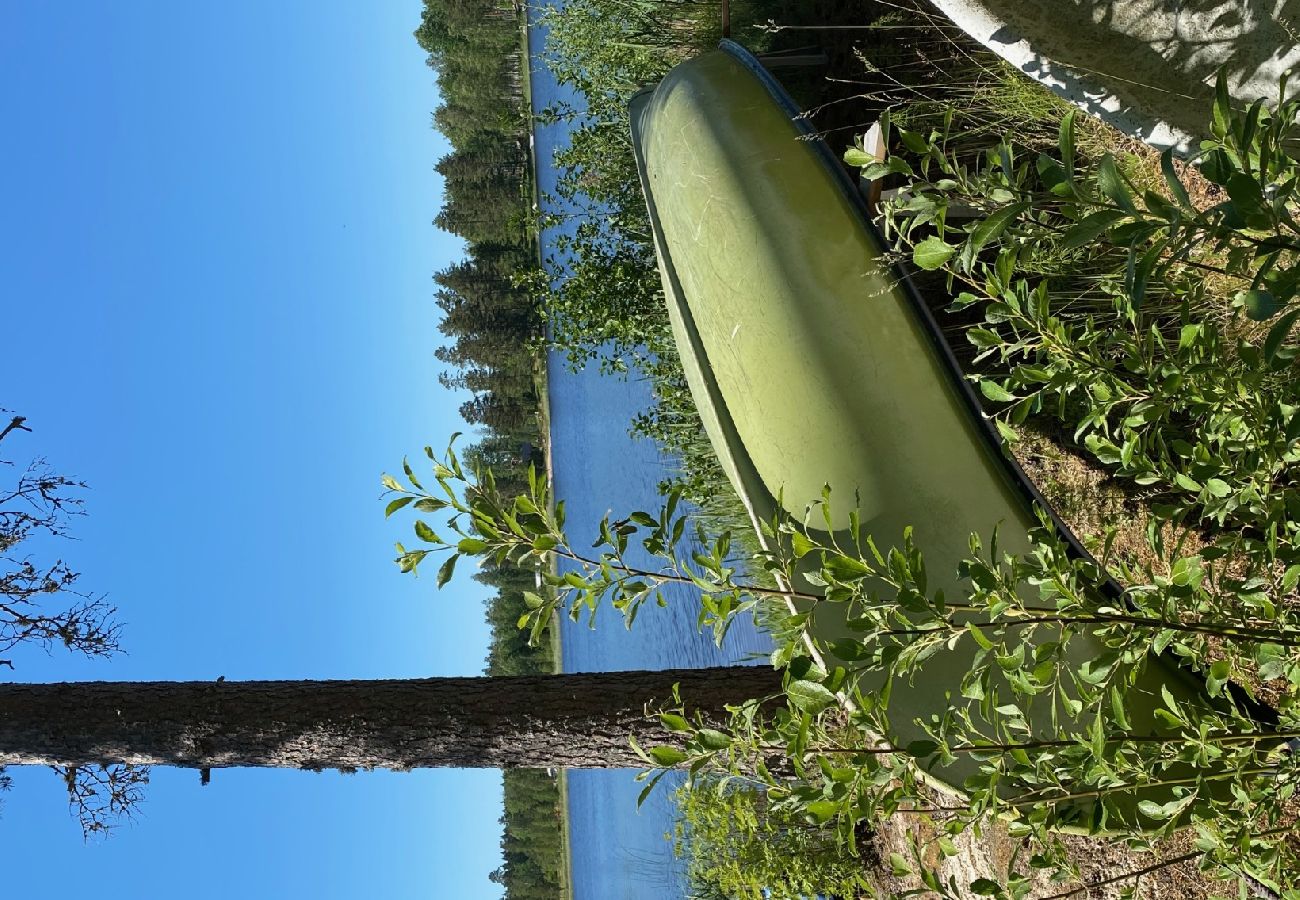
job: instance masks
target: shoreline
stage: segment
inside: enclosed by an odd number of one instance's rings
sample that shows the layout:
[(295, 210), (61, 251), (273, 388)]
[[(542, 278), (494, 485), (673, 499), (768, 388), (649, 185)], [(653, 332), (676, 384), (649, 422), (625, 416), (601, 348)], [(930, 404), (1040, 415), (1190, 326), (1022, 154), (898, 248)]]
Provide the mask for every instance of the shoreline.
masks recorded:
[[(535, 118), (532, 93), (532, 68), (531, 25), (527, 6), (517, 3), (515, 7), (520, 19), (521, 71), (529, 138), (528, 147), (531, 209), (535, 214), (540, 212), (538, 165), (534, 127)], [(550, 370), (547, 351), (544, 345), (535, 356), (533, 377), (538, 400), (538, 431), (542, 444), (547, 490), (554, 506), (554, 473), (549, 382)], [(555, 774), (560, 822), (562, 863), (562, 897), (573, 898), (572, 855), (566, 770), (560, 769)], [(548, 631), (554, 674), (563, 673), (562, 643), (559, 632), (560, 620), (556, 614)], [(534, 219), (530, 229), (537, 265), (542, 266), (541, 230)], [(549, 564), (553, 573), (557, 565), (553, 556)]]

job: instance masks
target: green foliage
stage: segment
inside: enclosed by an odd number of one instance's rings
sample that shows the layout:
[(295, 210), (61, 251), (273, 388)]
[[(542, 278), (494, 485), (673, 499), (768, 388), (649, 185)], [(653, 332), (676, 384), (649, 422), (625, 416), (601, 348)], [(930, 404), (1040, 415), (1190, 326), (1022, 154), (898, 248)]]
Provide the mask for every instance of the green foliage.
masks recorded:
[[(736, 614), (752, 610), (756, 603), (733, 581), (736, 573), (729, 532), (712, 541), (692, 523), (680, 489), (672, 489), (657, 516), (640, 510), (619, 521), (604, 517), (593, 553), (573, 547), (564, 531), (564, 502), (553, 503), (545, 480), (529, 469), (528, 492), (512, 497), (502, 493), (491, 470), (484, 470), (479, 481), (470, 477), (451, 446), (443, 459), (426, 447), (437, 487), (433, 492), (424, 488), (409, 465), (404, 465), (406, 484), (386, 474), (384, 486), (403, 495), (388, 503), (389, 515), (405, 507), (408, 499), (419, 513), (448, 513), (438, 532), (421, 518), (414, 521), (414, 533), (421, 544), (412, 550), (399, 543), (397, 563), (403, 572), (415, 573), (431, 554), (442, 557), (437, 578), (439, 588), (449, 580), (460, 556), (480, 557), (489, 565), (518, 567), (536, 572), (546, 593), (522, 592), (528, 610), (518, 621), (536, 644), (556, 614), (565, 614), (575, 621), (593, 619), (605, 600), (610, 602), (630, 626), (647, 601), (664, 604), (660, 588), (667, 583), (693, 584), (703, 591), (700, 626), (712, 628), (720, 644)], [(664, 560), (664, 569), (651, 571), (628, 565), (624, 558), (633, 535), (650, 555)], [(675, 549), (690, 529), (703, 548), (679, 557)], [(580, 565), (582, 572), (554, 573), (549, 563), (555, 557)], [(781, 592), (770, 589), (759, 594), (774, 595)]]
[[(779, 615), (777, 664), (788, 673), (783, 704), (746, 704), (724, 731), (668, 709), (662, 720), (677, 740), (645, 751), (647, 767), (687, 767), (704, 791), (741, 784), (766, 821), (809, 823), (838, 842), (826, 859), (853, 859), (861, 827), (899, 810), (932, 818), (944, 856), (949, 836), (1005, 816), (1034, 849), (1012, 860), (1002, 879), (941, 884), (916, 852), (890, 861), (932, 894), (1025, 897), (1032, 869), (1074, 877), (1055, 829), (1143, 829), (1134, 842), (1193, 826), (1202, 865), (1234, 878), (1247, 868), (1294, 892), (1294, 757), (1277, 744), (1300, 733), (1296, 719), (1300, 502), (1291, 473), (1300, 424), (1294, 367), (1296, 211), (1295, 104), (1232, 111), (1222, 90), (1199, 168), (1223, 192), (1214, 205), (1203, 204), (1172, 157), (1163, 158), (1156, 178), (1096, 148), (1066, 115), (1053, 145), (1033, 129), (1030, 149), (1004, 142), (987, 150), (989, 129), (957, 114), (914, 115), (896, 137), (906, 151), (868, 173), (905, 179), (909, 188), (886, 212), (890, 233), (918, 267), (946, 274), (957, 287), (955, 308), (984, 319), (968, 331), (981, 393), (1010, 425), (1047, 415), (1067, 424), (1093, 456), (1156, 500), (1149, 565), (1103, 559), (1129, 586), (1121, 598), (1098, 591), (1102, 569), (1071, 557), (1047, 528), (1023, 557), (999, 553), (989, 535), (973, 537), (960, 598), (927, 593), (923, 554), (906, 535), (886, 553), (856, 532), (844, 542), (783, 519), (767, 524), (768, 551), (753, 547), (746, 579), (726, 533), (693, 558), (674, 550), (688, 527), (681, 499), (717, 484), (684, 385), (667, 344), (623, 120), (627, 93), (660, 73), (701, 38), (691, 24), (708, 4), (586, 0), (554, 23), (563, 76), (587, 95), (593, 111), (564, 157), (563, 195), (587, 204), (582, 223), (561, 252), (574, 275), (556, 285), (535, 275), (528, 290), (549, 296), (552, 327), (576, 364), (604, 340), (655, 372), (662, 402), (639, 426), (676, 447), (695, 448), (700, 464), (659, 510), (606, 521), (593, 551), (569, 546), (562, 515), (535, 477), (517, 499), (487, 474), (475, 483), (452, 453), (432, 460), (438, 489), (426, 493), (410, 470), (389, 508), (450, 513), (451, 522), (416, 525), (417, 548), (397, 548), (404, 572), (437, 553), (441, 586), (464, 554), (496, 567), (543, 568), (544, 592), (524, 592), (520, 620), (535, 640), (557, 611), (578, 619), (610, 601), (630, 624), (665, 581), (691, 582), (704, 592), (701, 624), (721, 636), (737, 611), (795, 605), (801, 612)], [(947, 713), (917, 724), (890, 706), (891, 687), (956, 651), (966, 670)], [(1158, 697), (1152, 718), (1133, 694), (1154, 652), (1176, 655), (1204, 674), (1204, 695)], [(1281, 723), (1267, 728), (1253, 719), (1232, 682), (1267, 691), (1280, 705)], [(438, 66), (445, 66), (454, 16), (427, 18), (419, 36)], [(808, 610), (827, 603), (843, 607), (847, 628), (833, 640), (810, 632)], [(962, 800), (935, 799), (922, 787), (922, 771), (961, 773)], [(464, 340), (458, 362), (500, 352), (485, 328)], [(633, 569), (622, 558), (633, 540), (664, 561), (658, 570)], [(998, 89), (1029, 111), (1040, 97), (1010, 77)], [(891, 721), (919, 726), (927, 737), (893, 747)], [(468, 136), (471, 117), (451, 106), (441, 117), (449, 131)], [(510, 220), (451, 216), (464, 230), (497, 228)], [(565, 576), (546, 574), (555, 555), (579, 567)]]
[(501, 843), (503, 865), (488, 877), (503, 886), (507, 900), (553, 900), (564, 895), (565, 883), (560, 798), (555, 777), (539, 770), (514, 769), (503, 771), (503, 835)]
[[(426, 549), (398, 548), (401, 569), (414, 572), (430, 552), (518, 562), (555, 555), (578, 565), (575, 571), (545, 577), (551, 593), (525, 595), (531, 611), (519, 622), (538, 636), (556, 611), (592, 616), (606, 600), (630, 623), (665, 582), (690, 582), (703, 592), (700, 624), (721, 636), (735, 615), (773, 597), (803, 605), (781, 623), (774, 663), (786, 670), (785, 703), (759, 698), (738, 708), (725, 730), (671, 708), (660, 715), (674, 742), (641, 750), (649, 769), (686, 767), (694, 778), (718, 776), (762, 791), (773, 822), (804, 820), (833, 830), (842, 854), (856, 855), (860, 828), (902, 810), (932, 816), (946, 837), (998, 818), (1010, 819), (1012, 834), (1038, 847), (1030, 865), (1072, 875), (1057, 833), (1062, 828), (1153, 837), (1195, 826), (1203, 861), (1232, 875), (1243, 865), (1285, 883), (1300, 862), (1288, 840), (1295, 823), (1287, 808), (1300, 770), (1281, 744), (1300, 736), (1295, 704), (1284, 702), (1277, 725), (1259, 723), (1227, 687), (1231, 665), (1209, 653), (1267, 660), (1267, 677), (1288, 700), (1300, 693), (1300, 622), (1241, 620), (1233, 609), (1213, 605), (1203, 559), (1187, 558), (1173, 571), (1114, 598), (1099, 587), (1104, 575), (1093, 561), (1075, 558), (1047, 525), (1031, 535), (1032, 551), (1018, 557), (975, 535), (957, 574), (964, 588), (956, 597), (929, 591), (924, 555), (906, 532), (897, 547), (881, 550), (852, 513), (848, 531), (829, 535), (783, 515), (766, 524), (767, 545), (751, 568), (772, 573), (781, 589), (738, 582), (727, 533), (687, 559), (675, 551), (688, 526), (672, 493), (662, 509), (604, 521), (594, 553), (572, 547), (565, 534), (562, 506), (551, 511), (545, 487), (534, 479), (527, 495), (503, 497), (488, 471), (475, 481), (450, 449), (444, 459), (431, 456), (436, 490), (427, 492), (408, 469), (407, 482), (385, 481), (423, 513), (447, 512), (447, 521), (415, 528)], [(956, 652), (963, 672), (945, 710), (920, 721), (890, 705), (892, 688)], [(1175, 684), (1153, 702), (1143, 674), (1168, 649), (1206, 671), (1206, 690), (1198, 696)], [(833, 640), (811, 628), (811, 611), (824, 603), (841, 607), (845, 628)], [(962, 801), (928, 801), (923, 771), (961, 784)], [(663, 562), (656, 570), (630, 567), (623, 559), (632, 540)], [(901, 746), (889, 743), (899, 724), (925, 735)], [(929, 890), (959, 896), (962, 890), (919, 872)], [(805, 522), (829, 514), (829, 491)], [(1027, 884), (1025, 873), (1013, 869), (1004, 884)]]
[(698, 782), (675, 793), (680, 816), (675, 832), (675, 852), (688, 859), (688, 873), (695, 896), (717, 896), (742, 900), (759, 900), (769, 897), (786, 900), (823, 895), (853, 897), (869, 888), (864, 860), (855, 855), (843, 853), (833, 830), (797, 811), (772, 810), (766, 791), (736, 779), (701, 778)]
[[(575, 368), (599, 358), (618, 368), (628, 359), (646, 360), (645, 344), (667, 343), (668, 326), (655, 265), (647, 209), (642, 201), (630, 141), (626, 101), (644, 86), (660, 79), (676, 62), (716, 41), (717, 3), (674, 0), (653, 3), (636, 0), (576, 0), (542, 15), (547, 32), (546, 60), (558, 82), (575, 90), (585, 101), (582, 109), (558, 106), (540, 112), (542, 122), (568, 122), (570, 144), (557, 152), (553, 162), (559, 172), (556, 208), (575, 208), (576, 226), (558, 240), (555, 256), (547, 261), (548, 276), (535, 280), (533, 287), (544, 296), (552, 343), (565, 352)], [(553, 216), (542, 224), (560, 224)]]
[[(1055, 153), (1022, 153), (1006, 141), (972, 161), (947, 151), (945, 132), (898, 134), (910, 154), (868, 167), (870, 175), (904, 172), (907, 198), (888, 205), (885, 222), (899, 249), (921, 267), (943, 269), (956, 287), (955, 310), (980, 310), (985, 321), (967, 331), (981, 392), (1011, 425), (1035, 416), (1054, 416), (1101, 463), (1153, 496), (1156, 520), (1149, 534), (1155, 556), (1168, 564), (1167, 579), (1187, 565), (1182, 544), (1170, 541), (1161, 521), (1205, 530), (1195, 564), (1214, 585), (1197, 607), (1190, 596), (1176, 598), (1181, 611), (1230, 610), (1244, 622), (1289, 622), (1300, 556), (1300, 488), (1292, 472), (1300, 454), (1300, 383), (1294, 361), (1299, 351), (1292, 337), (1300, 232), (1294, 217), (1300, 198), (1300, 167), (1292, 153), (1297, 102), (1282, 96), (1275, 113), (1256, 103), (1244, 114), (1229, 108), (1221, 95), (1215, 114), (1215, 140), (1206, 142), (1199, 157), (1202, 174), (1225, 188), (1226, 197), (1209, 208), (1196, 207), (1170, 154), (1161, 158), (1158, 187), (1145, 187), (1107, 152), (1092, 165), (1077, 158), (1074, 115), (1063, 120)], [(1232, 677), (1244, 677), (1263, 661), (1231, 658)], [(974, 218), (959, 222), (949, 216), (954, 209), (975, 210)]]
[[(1081, 666), (1044, 665), (1041, 646), (1017, 650), (973, 628), (972, 635), (1024, 692), (1074, 690), (1061, 704), (1094, 717), (1093, 733), (1075, 735), (1076, 748), (1048, 750), (1026, 741), (1025, 703), (991, 695), (982, 677), (963, 679), (962, 696), (980, 699), (982, 716), (996, 729), (960, 727), (971, 743), (1012, 753), (1022, 770), (1066, 772), (1105, 761), (1102, 783), (1055, 788), (1097, 797), (1093, 815), (1114, 816), (1105, 799), (1124, 778), (1173, 788), (1171, 799), (1142, 799), (1132, 810), (1160, 832), (1194, 823), (1204, 864), (1271, 874), (1290, 872), (1295, 818), (1270, 798), (1294, 792), (1292, 755), (1266, 752), (1268, 730), (1242, 729), (1241, 689), (1265, 692), (1280, 708), (1283, 736), (1291, 737), (1300, 683), (1295, 651), (1300, 553), (1300, 496), (1293, 474), (1300, 428), (1294, 340), (1300, 166), (1294, 153), (1298, 103), (1281, 91), (1273, 110), (1258, 102), (1245, 111), (1230, 108), (1221, 78), (1211, 133), (1196, 160), (1202, 178), (1219, 188), (1217, 202), (1194, 201), (1186, 171), (1166, 152), (1154, 176), (1107, 153), (1081, 159), (1074, 113), (1063, 117), (1055, 148), (1026, 152), (1006, 141), (975, 156), (947, 120), (929, 133), (896, 132), (905, 153), (865, 167), (869, 177), (903, 177), (903, 192), (885, 208), (885, 223), (898, 251), (920, 268), (944, 271), (956, 294), (953, 311), (982, 313), (983, 322), (967, 330), (980, 391), (1008, 424), (1048, 415), (1063, 423), (1096, 459), (1152, 498), (1148, 563), (1103, 559), (1128, 587), (1121, 604), (1097, 612), (1146, 618), (1127, 641), (1108, 627), (1096, 630), (1111, 651)], [(1122, 693), (1105, 697), (1147, 661), (1147, 650), (1178, 656), (1205, 674), (1205, 695), (1225, 705), (1196, 710), (1167, 694), (1156, 718), (1178, 736), (1113, 739), (1131, 726)], [(1101, 572), (1079, 572), (1071, 583), (1041, 535), (1032, 559), (996, 566), (967, 561), (974, 597), (1025, 580), (1063, 595), (1099, 580)], [(952, 753), (947, 722), (940, 722), (926, 751)], [(1036, 806), (1015, 829), (1031, 828), (1059, 813)], [(1051, 794), (1035, 787), (1027, 796), (1037, 802)], [(1018, 881), (1010, 874), (998, 892), (1011, 891)], [(972, 806), (990, 800), (975, 789)], [(1288, 873), (1277, 883), (1295, 890)]]

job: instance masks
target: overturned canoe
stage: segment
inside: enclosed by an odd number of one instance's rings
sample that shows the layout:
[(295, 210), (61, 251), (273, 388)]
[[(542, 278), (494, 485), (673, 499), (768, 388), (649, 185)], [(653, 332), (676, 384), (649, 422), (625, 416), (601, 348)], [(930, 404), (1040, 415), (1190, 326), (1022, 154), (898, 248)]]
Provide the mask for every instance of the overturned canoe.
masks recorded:
[[(855, 494), (863, 530), (881, 547), (896, 545), (909, 525), (926, 560), (931, 589), (960, 596), (956, 567), (969, 553), (969, 537), (998, 531), (999, 548), (1015, 553), (1029, 550), (1028, 531), (1039, 524), (1033, 508), (1048, 506), (1001, 446), (927, 310), (903, 276), (883, 261), (882, 246), (858, 194), (826, 146), (809, 135), (792, 102), (751, 54), (726, 41), (720, 49), (679, 65), (654, 89), (631, 101), (632, 131), (674, 334), (695, 400), (722, 466), (756, 521), (769, 520), (779, 507), (797, 518), (831, 486), (832, 529), (846, 529)], [(911, 683), (893, 685), (890, 740), (901, 746), (924, 735), (915, 722), (946, 711), (976, 648), (968, 641), (929, 663)], [(1200, 678), (1165, 660), (1156, 660), (1129, 704), (1135, 728), (1151, 728), (1161, 686), (1183, 701), (1205, 696)], [(1066, 812), (1060, 825), (1081, 829), (1141, 827), (1134, 804), (1104, 824), (1089, 800)], [(814, 610), (814, 630), (825, 637), (844, 636), (841, 604), (821, 604)], [(975, 764), (956, 764), (939, 772), (938, 784), (954, 791)], [(1103, 648), (1078, 640), (1079, 662)], [(1058, 520), (1057, 527), (1078, 553), (1085, 552)], [(874, 690), (867, 673), (861, 686)]]

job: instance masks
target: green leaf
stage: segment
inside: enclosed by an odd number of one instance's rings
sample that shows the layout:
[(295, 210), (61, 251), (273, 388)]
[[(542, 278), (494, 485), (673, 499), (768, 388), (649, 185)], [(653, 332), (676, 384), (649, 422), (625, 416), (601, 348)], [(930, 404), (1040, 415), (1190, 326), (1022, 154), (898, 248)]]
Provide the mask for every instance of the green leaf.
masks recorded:
[(1138, 810), (1142, 815), (1155, 820), (1163, 820), (1169, 817), (1162, 806), (1150, 800), (1143, 800), (1138, 803)]
[(911, 874), (912, 870), (905, 857), (896, 852), (892, 852), (889, 857), (892, 874), (896, 877), (903, 877)]
[(1127, 214), (1119, 210), (1108, 209), (1092, 213), (1068, 229), (1061, 241), (1061, 248), (1068, 250), (1078, 249), (1092, 242), (1118, 222), (1127, 218)]
[(996, 882), (987, 878), (982, 877), (970, 882), (969, 888), (974, 894), (984, 896), (994, 896), (1002, 894), (1002, 887)]
[(913, 254), (913, 262), (918, 268), (928, 271), (937, 270), (946, 264), (956, 252), (956, 248), (948, 244), (938, 237), (929, 237), (914, 247)]
[(796, 558), (801, 558), (814, 549), (814, 543), (803, 533), (796, 531), (791, 536), (791, 541), (793, 552)]
[(419, 565), (429, 552), (423, 550), (406, 552), (400, 543), (396, 545), (400, 555), (396, 561), (401, 572), (405, 573), (417, 571)]
[(1067, 174), (1072, 179), (1074, 175), (1076, 151), (1075, 150), (1075, 124), (1077, 111), (1071, 109), (1062, 120), (1059, 128), (1058, 145), (1060, 152), (1061, 160)]
[(980, 328), (969, 328), (966, 333), (968, 341), (978, 348), (983, 349), (997, 346), (1003, 343), (1003, 339), (996, 331)]
[(877, 161), (874, 156), (859, 148), (851, 147), (844, 152), (843, 161), (850, 166), (859, 167), (863, 167), (868, 165)]
[(1052, 194), (1062, 197), (1071, 197), (1074, 193), (1074, 188), (1066, 171), (1056, 160), (1045, 154), (1040, 154), (1036, 164), (1036, 168), (1042, 185)]
[(686, 732), (690, 731), (690, 726), (686, 719), (680, 715), (669, 713), (660, 713), (660, 719), (665, 728), (675, 732)]
[(1228, 178), (1226, 189), (1233, 205), (1241, 217), (1251, 228), (1268, 228), (1272, 222), (1269, 208), (1264, 198), (1261, 186), (1255, 178), (1245, 172), (1238, 172)]
[(832, 801), (826, 800), (818, 800), (807, 804), (805, 808), (810, 818), (817, 824), (823, 824), (831, 819), (835, 814), (839, 806)]
[(1171, 194), (1180, 206), (1186, 211), (1191, 212), (1195, 211), (1187, 191), (1173, 166), (1173, 154), (1172, 149), (1167, 149), (1161, 155), (1161, 166), (1164, 177)]
[(1260, 289), (1252, 289), (1238, 294), (1236, 299), (1245, 310), (1248, 317), (1255, 321), (1264, 321), (1272, 317), (1277, 311), (1279, 306), (1272, 292)]
[(381, 482), (386, 489), (397, 491), (404, 491), (405, 489), (394, 477), (386, 473), (381, 476)]
[(384, 514), (386, 518), (415, 500), (415, 498), (407, 496), (395, 499), (387, 504)]
[(1249, 107), (1240, 131), (1240, 139), (1238, 145), (1241, 149), (1244, 163), (1249, 170), (1249, 159), (1252, 150), (1258, 150), (1259, 146), (1255, 140), (1258, 135), (1258, 128), (1264, 104), (1264, 97), (1256, 99)]
[(1124, 696), (1118, 685), (1112, 685), (1110, 692), (1110, 701), (1112, 714), (1119, 728), (1126, 731), (1130, 729), (1131, 725), (1128, 718), (1124, 703)]
[(1103, 194), (1120, 208), (1131, 214), (1135, 214), (1137, 210), (1126, 184), (1118, 169), (1113, 154), (1106, 152), (1098, 165), (1097, 179), (1099, 188)]
[(923, 155), (927, 153), (929, 148), (929, 143), (920, 133), (906, 130), (899, 128), (897, 132), (900, 139), (907, 149), (915, 153)]
[(1186, 474), (1180, 472), (1176, 474), (1174, 480), (1176, 485), (1186, 490), (1198, 492), (1201, 491), (1203, 486)]
[(464, 538), (457, 544), (457, 550), (461, 553), (469, 555), (475, 555), (480, 554), (487, 549), (489, 545), (486, 541), (475, 538)]
[(845, 662), (856, 662), (868, 658), (871, 654), (870, 650), (860, 641), (849, 639), (831, 642), (831, 651), (836, 658)]
[(1200, 164), (1200, 170), (1202, 175), (1215, 184), (1225, 186), (1237, 169), (1228, 154), (1222, 149), (1215, 149), (1205, 156)]
[(967, 629), (977, 644), (984, 650), (991, 650), (993, 647), (993, 643), (985, 634), (983, 628), (979, 627), (976, 623), (968, 622)]
[(1217, 498), (1227, 497), (1232, 492), (1230, 486), (1223, 480), (1216, 478), (1211, 478), (1206, 481), (1205, 488), (1210, 495)]
[(926, 758), (935, 754), (939, 748), (939, 744), (932, 740), (916, 740), (909, 743), (906, 748), (907, 754), (915, 758)]
[(1165, 248), (1167, 242), (1161, 241), (1147, 250), (1139, 260), (1136, 254), (1136, 246), (1130, 252), (1126, 286), (1134, 308), (1140, 308), (1145, 297), (1145, 291), (1151, 275)]
[(982, 394), (989, 399), (998, 402), (1009, 402), (1020, 399), (1017, 395), (1011, 394), (995, 381), (984, 379), (979, 382), (979, 386)]
[(975, 256), (989, 243), (997, 239), (1010, 224), (1030, 208), (1030, 203), (1022, 202), (998, 210), (987, 217), (976, 227), (968, 241), (965, 252), (968, 263), (973, 263)]
[(696, 734), (700, 742), (706, 749), (716, 751), (728, 748), (731, 744), (731, 737), (725, 733), (717, 730), (706, 728), (700, 728)]
[(786, 694), (789, 701), (794, 707), (804, 712), (815, 714), (833, 705), (837, 702), (834, 694), (821, 684), (809, 681), (793, 681), (786, 687)]
[(1285, 430), (1285, 434), (1288, 440), (1295, 440), (1300, 437), (1300, 411), (1296, 411), (1292, 416), (1288, 422)]
[(1230, 133), (1232, 113), (1226, 79), (1226, 69), (1221, 67), (1217, 73), (1215, 89), (1215, 99), (1212, 118), (1211, 131), (1214, 136), (1222, 140)]
[(648, 754), (653, 762), (662, 768), (670, 768), (688, 759), (688, 755), (678, 748), (665, 745), (649, 748)]
[(437, 574), (436, 583), (438, 588), (442, 588), (452, 577), (459, 556), (453, 553), (442, 565), (439, 569)]
[(1220, 694), (1230, 675), (1230, 664), (1228, 660), (1217, 660), (1210, 668), (1207, 674), (1206, 685), (1207, 693), (1212, 697)]
[(441, 539), (428, 524), (421, 520), (417, 520), (414, 524), (414, 531), (418, 538), (426, 543), (439, 544), (443, 543)]
[(638, 810), (642, 806), (644, 802), (649, 796), (662, 778), (668, 773), (660, 772), (653, 777), (641, 791), (638, 796), (636, 803)]
[(825, 569), (829, 571), (831, 575), (840, 580), (851, 580), (861, 578), (873, 574), (873, 570), (862, 561), (851, 556), (836, 554), (827, 557), (825, 561)]
[(403, 458), (403, 469), (405, 474), (412, 485), (418, 490), (423, 490), (423, 486), (417, 478), (407, 459)]
[(1271, 363), (1289, 334), (1297, 318), (1300, 314), (1300, 308), (1286, 314), (1270, 329), (1263, 346), (1265, 360)]

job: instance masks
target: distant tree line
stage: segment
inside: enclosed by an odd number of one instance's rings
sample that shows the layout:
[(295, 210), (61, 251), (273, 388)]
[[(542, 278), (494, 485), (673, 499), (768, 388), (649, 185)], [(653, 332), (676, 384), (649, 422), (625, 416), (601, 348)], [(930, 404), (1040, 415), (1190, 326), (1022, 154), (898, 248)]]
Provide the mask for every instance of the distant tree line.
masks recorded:
[[(450, 368), (439, 379), (444, 387), (470, 391), (473, 396), (459, 408), (466, 423), (480, 427), (480, 439), (461, 454), (471, 466), (491, 468), (502, 487), (519, 494), (526, 490), (527, 466), (541, 462), (537, 378), (545, 376), (539, 360), (543, 321), (536, 296), (521, 277), (537, 271), (528, 101), (524, 94), (521, 10), (503, 0), (425, 0), (421, 24), (414, 34), (437, 75), (442, 105), (433, 113), (433, 124), (454, 148), (435, 165), (444, 182), (444, 204), (433, 224), (467, 241), (465, 258), (435, 273), (435, 300), (443, 315), (439, 327), (446, 340), (435, 355)], [(559, 794), (556, 778), (543, 770), (517, 770), (504, 772), (503, 865), (490, 876), (511, 900), (560, 897), (564, 883)], [(522, 592), (535, 589), (536, 572), (509, 563), (486, 563), (474, 578), (496, 590), (485, 610), (492, 634), (485, 669), (489, 675), (550, 674), (555, 664), (550, 646), (532, 647), (516, 623), (528, 610)]]
[(437, 75), (442, 103), (433, 114), (433, 124), (450, 142), (454, 150), (435, 165), (444, 180), (444, 204), (433, 224), (467, 241), (466, 257), (434, 274), (436, 302), (444, 314), (439, 327), (448, 340), (435, 354), (453, 369), (440, 378), (445, 386), (469, 390), (474, 396), (460, 408), (467, 423), (483, 427), (495, 463), (510, 462), (496, 473), (522, 472), (520, 446), (540, 443), (537, 430), (536, 347), (542, 324), (534, 296), (516, 284), (517, 277), (536, 268), (536, 251), (532, 231), (528, 107), (523, 91), (520, 27), (515, 6), (495, 0), (426, 0), (420, 25), (415, 34)]
[(529, 769), (504, 770), (504, 800), (502, 849), (504, 865), (490, 875), (490, 879), (504, 886), (508, 900), (554, 900), (562, 895), (564, 883), (562, 835), (556, 779), (543, 770)]

